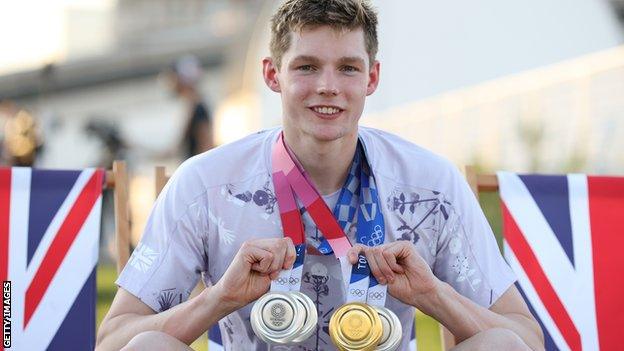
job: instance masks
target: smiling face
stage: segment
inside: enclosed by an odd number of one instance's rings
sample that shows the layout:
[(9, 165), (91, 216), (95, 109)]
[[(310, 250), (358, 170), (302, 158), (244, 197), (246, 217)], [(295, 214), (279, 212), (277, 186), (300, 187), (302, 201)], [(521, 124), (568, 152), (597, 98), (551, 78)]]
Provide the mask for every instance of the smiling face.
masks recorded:
[(284, 133), (294, 138), (306, 138), (316, 142), (328, 142), (346, 137), (357, 139), (357, 124), (363, 110), (366, 97), (374, 92), (378, 84), (379, 70), (378, 61), (369, 66), (369, 56), (365, 47), (363, 30), (359, 29), (340, 31), (327, 26), (312, 28), (304, 28), (299, 32), (291, 32), (290, 46), (281, 58), (281, 67), (275, 67), (272, 60), (268, 58), (263, 61), (265, 82), (272, 90), (281, 93)]

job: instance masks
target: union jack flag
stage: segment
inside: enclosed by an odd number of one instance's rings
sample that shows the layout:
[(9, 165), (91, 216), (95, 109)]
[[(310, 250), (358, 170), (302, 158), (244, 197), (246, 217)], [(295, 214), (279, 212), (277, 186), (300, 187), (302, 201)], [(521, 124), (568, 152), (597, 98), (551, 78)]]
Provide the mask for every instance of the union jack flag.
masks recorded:
[(519, 289), (543, 328), (547, 350), (624, 350), (624, 278), (624, 177), (599, 177), (576, 174), (556, 176), (523, 175), (501, 172), (498, 176), (502, 206), (505, 257), (517, 275)]
[(95, 345), (95, 269), (97, 261), (101, 211), (101, 197), (104, 174), (102, 170), (62, 171), (40, 170), (16, 167), (18, 168), (0, 168), (0, 275), (4, 281), (11, 280), (11, 350), (84, 350), (93, 349)]

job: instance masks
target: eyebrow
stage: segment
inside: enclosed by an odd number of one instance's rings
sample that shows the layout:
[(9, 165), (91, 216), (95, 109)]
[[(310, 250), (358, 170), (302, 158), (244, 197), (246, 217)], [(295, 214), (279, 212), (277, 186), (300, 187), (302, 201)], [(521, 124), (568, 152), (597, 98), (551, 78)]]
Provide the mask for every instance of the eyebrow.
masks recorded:
[[(342, 57), (338, 60), (339, 64), (359, 64), (365, 67), (365, 61), (361, 57), (355, 56), (350, 56), (348, 57)], [(322, 61), (320, 59), (314, 56), (306, 55), (301, 55), (293, 58), (292, 62), (295, 63), (303, 61), (307, 62), (311, 62), (317, 64), (318, 64)]]
[(364, 66), (365, 66), (365, 62), (362, 58), (355, 56), (351, 56), (353, 57), (343, 57), (339, 60), (340, 64), (358, 64)]
[(314, 56), (304, 55), (299, 55), (301, 56), (297, 56), (291, 61), (294, 63), (302, 61), (311, 62), (316, 64), (320, 63), (320, 59)]

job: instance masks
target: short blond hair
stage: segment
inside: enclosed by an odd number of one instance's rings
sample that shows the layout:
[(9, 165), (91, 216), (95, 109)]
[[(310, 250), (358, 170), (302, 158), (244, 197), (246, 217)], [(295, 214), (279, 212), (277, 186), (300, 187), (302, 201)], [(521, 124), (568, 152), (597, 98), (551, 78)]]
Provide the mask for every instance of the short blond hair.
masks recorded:
[(377, 13), (368, 0), (286, 0), (279, 8), (271, 20), (271, 30), (270, 51), (276, 67), (280, 67), (283, 54), (287, 51), (290, 45), (291, 32), (299, 32), (305, 27), (315, 27), (327, 25), (337, 30), (351, 30), (362, 28), (364, 35), (365, 46), (369, 57), (370, 66), (374, 61), (378, 50), (377, 29)]

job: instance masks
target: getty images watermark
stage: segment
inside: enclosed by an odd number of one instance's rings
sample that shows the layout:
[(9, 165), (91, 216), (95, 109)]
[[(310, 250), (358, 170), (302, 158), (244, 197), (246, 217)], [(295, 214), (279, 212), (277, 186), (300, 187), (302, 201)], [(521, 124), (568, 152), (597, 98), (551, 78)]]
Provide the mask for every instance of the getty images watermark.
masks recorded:
[(3, 348), (10, 348), (11, 344), (11, 285), (11, 281), (3, 281), (3, 335)]

